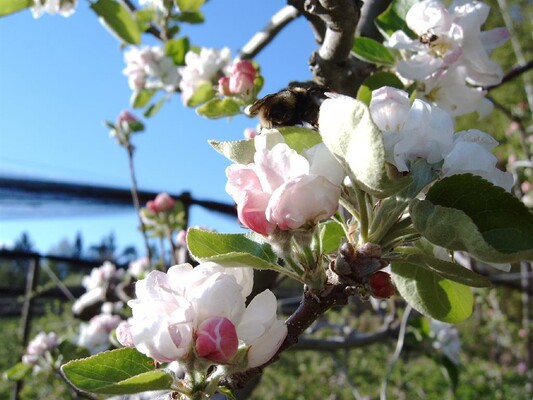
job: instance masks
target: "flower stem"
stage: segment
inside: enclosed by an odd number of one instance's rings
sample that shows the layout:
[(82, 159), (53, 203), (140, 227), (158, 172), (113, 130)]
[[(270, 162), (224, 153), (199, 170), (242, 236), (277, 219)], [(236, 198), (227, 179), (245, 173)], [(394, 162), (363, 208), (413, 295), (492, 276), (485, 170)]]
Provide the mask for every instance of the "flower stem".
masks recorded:
[(140, 215), (140, 204), (138, 194), (137, 184), (135, 171), (134, 166), (133, 158), (134, 152), (134, 148), (130, 143), (126, 148), (128, 156), (129, 167), (131, 180), (132, 183), (131, 188), (132, 199), (136, 212), (139, 221), (140, 227), (144, 242), (146, 254), (149, 261), (151, 262), (152, 256), (146, 232), (146, 228), (142, 219)]

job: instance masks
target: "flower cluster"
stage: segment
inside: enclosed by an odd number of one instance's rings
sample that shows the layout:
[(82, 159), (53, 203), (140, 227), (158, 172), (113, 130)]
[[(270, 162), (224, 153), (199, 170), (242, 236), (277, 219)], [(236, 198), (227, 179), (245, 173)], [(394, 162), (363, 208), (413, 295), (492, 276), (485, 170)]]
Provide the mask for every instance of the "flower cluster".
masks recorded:
[(256, 69), (250, 61), (246, 60), (236, 60), (233, 64), (229, 76), (220, 77), (218, 82), (219, 86), (219, 93), (224, 96), (230, 96), (239, 95), (248, 100), (253, 95), (254, 83), (257, 73)]
[(288, 146), (279, 132), (274, 130), (255, 137), (255, 148), (254, 163), (246, 165), (234, 164), (227, 168), (226, 173), (228, 179), (226, 190), (233, 198), (237, 204), (238, 218), (243, 225), (265, 236), (271, 235), (276, 229), (285, 230), (292, 230), (300, 228), (307, 224), (314, 224), (331, 216), (338, 210), (338, 204), (341, 192), (340, 185), (344, 178), (344, 171), (323, 144), (316, 145), (303, 155), (299, 154)]
[(181, 229), (184, 225), (184, 211), (182, 203), (173, 199), (171, 196), (164, 192), (158, 194), (155, 199), (147, 202), (145, 207), (140, 210), (140, 216), (145, 226), (145, 228), (152, 236), (161, 238), (168, 237), (173, 231)]
[(108, 313), (104, 313), (95, 316), (90, 319), (88, 323), (81, 323), (80, 328), (79, 335), (76, 342), (77, 345), (86, 348), (92, 355), (108, 349), (111, 343), (109, 336), (112, 331), (118, 326), (121, 321), (121, 316), (109, 314)]
[(171, 57), (166, 56), (164, 50), (160, 47), (156, 46), (148, 47), (136, 47), (134, 46), (124, 53), (124, 58), (127, 65), (123, 72), (128, 78), (128, 82), (130, 87), (134, 92), (138, 92), (144, 89), (163, 89), (169, 92), (175, 91), (180, 83), (180, 77), (177, 67)]
[(106, 301), (107, 293), (110, 283), (116, 284), (122, 280), (125, 274), (125, 271), (121, 269), (117, 269), (115, 265), (109, 261), (105, 261), (100, 267), (92, 269), (89, 275), (84, 276), (82, 279), (82, 284), (87, 291), (72, 305), (72, 310), (75, 315), (79, 315), (86, 309), (90, 307)]
[(481, 26), (487, 18), (490, 7), (480, 2), (455, 1), (447, 8), (440, 0), (424, 0), (413, 5), (406, 15), (406, 22), (409, 28), (417, 34), (419, 38), (411, 39), (404, 31), (397, 31), (390, 38), (386, 44), (391, 47), (406, 52), (406, 58), (398, 64), (398, 73), (404, 78), (422, 82), (423, 96), (428, 100), (436, 103), (454, 116), (476, 111), (481, 115), (487, 115), (491, 108), (490, 102), (484, 99), (485, 93), (481, 87), (501, 83), (502, 73), (500, 66), (489, 58), (490, 51), (503, 43), (509, 36), (506, 28), (498, 28), (487, 31), (481, 31)]
[(228, 74), (231, 62), (231, 53), (228, 47), (221, 50), (202, 48), (199, 53), (190, 51), (186, 54), (185, 59), (186, 66), (178, 68), (182, 79), (179, 85), (183, 102), (186, 106), (189, 101), (197, 90), (203, 85), (208, 84), (215, 85), (220, 77)]
[(45, 355), (46, 352), (50, 352), (52, 350), (57, 346), (58, 342), (57, 334), (54, 332), (44, 333), (46, 332), (41, 331), (31, 340), (26, 349), (25, 353), (22, 357), (22, 362), (31, 365), (36, 366), (41, 358)]
[(512, 174), (498, 170), (496, 166), (497, 159), (490, 151), (499, 143), (488, 134), (475, 129), (454, 133), (453, 118), (446, 112), (419, 99), (415, 99), (411, 106), (407, 92), (388, 87), (383, 87), (373, 91), (370, 106), (370, 110), (373, 121), (383, 133), (384, 143), (387, 161), (403, 172), (408, 171), (410, 163), (419, 158), (424, 159), (431, 164), (442, 163), (441, 173), (442, 177), (465, 173), (471, 173), (482, 177), (496, 185), (510, 191), (513, 184)]
[(142, 353), (160, 362), (180, 361), (185, 365), (196, 359), (204, 360), (207, 366), (215, 363), (230, 364), (236, 359), (237, 353), (244, 354), (246, 358), (245, 367), (255, 367), (263, 364), (273, 356), (283, 341), (287, 333), (287, 329), (284, 323), (276, 318), (276, 299), (273, 293), (266, 290), (254, 298), (246, 308), (245, 303), (246, 297), (251, 293), (253, 282), (253, 270), (249, 268), (226, 268), (214, 263), (204, 263), (194, 268), (188, 264), (177, 265), (170, 268), (166, 274), (159, 271), (153, 271), (144, 279), (136, 283), (136, 299), (127, 303), (132, 309), (132, 317), (117, 328), (117, 338), (124, 346), (134, 346)]
[(39, 18), (45, 13), (52, 15), (58, 14), (64, 17), (68, 17), (74, 13), (77, 4), (77, 0), (33, 0), (33, 5), (31, 8), (32, 14), (34, 18)]

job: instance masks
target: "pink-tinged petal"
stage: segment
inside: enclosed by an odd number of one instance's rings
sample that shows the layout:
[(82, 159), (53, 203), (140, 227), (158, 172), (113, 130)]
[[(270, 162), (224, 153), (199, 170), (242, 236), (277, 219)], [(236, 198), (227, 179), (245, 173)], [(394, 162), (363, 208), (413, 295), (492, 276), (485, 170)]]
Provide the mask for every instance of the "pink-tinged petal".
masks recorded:
[(333, 215), (338, 209), (338, 202), (340, 197), (341, 191), (339, 187), (333, 184), (326, 178), (322, 176), (312, 175), (303, 175), (285, 183), (273, 193), (266, 211), (267, 220), (277, 225), (279, 229), (284, 230), (297, 229), (308, 223), (316, 223)]
[(405, 61), (401, 61), (398, 66), (398, 73), (406, 79), (421, 80), (429, 76), (445, 66), (443, 59), (434, 57), (427, 53), (419, 53)]
[(238, 218), (243, 225), (262, 235), (267, 236), (273, 233), (276, 227), (274, 223), (269, 222), (266, 217), (266, 209), (271, 196), (267, 193), (254, 191), (246, 191), (238, 202)]
[(226, 168), (226, 175), (228, 179), (226, 186), (226, 192), (236, 201), (242, 196), (242, 192), (251, 190), (262, 191), (261, 184), (254, 168), (253, 164), (246, 165), (238, 164), (233, 164)]
[(132, 335), (130, 330), (131, 326), (128, 321), (123, 321), (117, 326), (116, 331), (116, 335), (118, 342), (124, 346), (125, 347), (133, 347), (135, 346)]
[(255, 170), (261, 183), (261, 186), (266, 193), (271, 193), (284, 183), (284, 182), (300, 175), (309, 173), (309, 165), (308, 161), (294, 150), (284, 143), (278, 143), (270, 150), (262, 150), (256, 151), (254, 158), (256, 166)]
[(228, 363), (235, 355), (238, 348), (238, 339), (236, 330), (234, 325), (229, 319), (222, 317), (213, 317), (204, 321), (198, 328), (196, 335), (196, 341), (195, 348), (198, 355), (218, 363)]
[(252, 343), (266, 332), (276, 320), (277, 300), (275, 296), (271, 291), (267, 289), (254, 297), (247, 307), (242, 319), (237, 329), (239, 338), (248, 344)]

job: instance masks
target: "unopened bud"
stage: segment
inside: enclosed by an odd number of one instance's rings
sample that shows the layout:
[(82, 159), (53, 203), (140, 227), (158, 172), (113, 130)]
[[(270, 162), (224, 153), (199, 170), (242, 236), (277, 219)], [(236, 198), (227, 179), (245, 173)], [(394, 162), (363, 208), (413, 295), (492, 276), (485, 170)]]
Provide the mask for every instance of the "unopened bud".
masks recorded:
[(235, 326), (230, 320), (224, 317), (212, 317), (203, 321), (199, 326), (196, 335), (197, 335), (195, 347), (198, 355), (218, 363), (226, 363), (232, 359), (237, 352), (238, 346), (238, 338)]
[(390, 298), (395, 292), (395, 288), (393, 284), (391, 279), (390, 274), (382, 271), (377, 271), (370, 277), (369, 281), (369, 285), (372, 296), (379, 298)]

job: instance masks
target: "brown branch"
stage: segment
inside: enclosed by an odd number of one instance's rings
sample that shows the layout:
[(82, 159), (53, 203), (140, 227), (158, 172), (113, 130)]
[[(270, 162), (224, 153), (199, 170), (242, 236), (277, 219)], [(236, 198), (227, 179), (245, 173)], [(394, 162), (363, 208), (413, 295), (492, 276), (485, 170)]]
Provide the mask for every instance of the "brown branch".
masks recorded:
[(310, 62), (310, 67), (314, 75), (315, 82), (332, 90), (339, 93), (355, 96), (360, 85), (376, 67), (356, 59), (351, 52), (357, 25), (360, 19), (360, 12), (361, 2), (357, 0), (304, 0), (292, 2), (306, 17), (313, 25), (317, 26), (316, 18), (320, 19), (325, 28), (320, 48), (311, 55)]
[(485, 90), (489, 91), (493, 89), (497, 88), (510, 81), (518, 77), (524, 73), (528, 71), (533, 69), (533, 59), (525, 64), (514, 68), (504, 75), (501, 82), (498, 84), (482, 88)]

